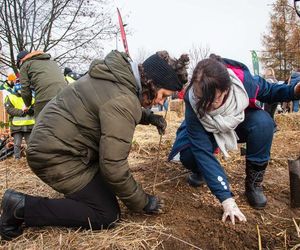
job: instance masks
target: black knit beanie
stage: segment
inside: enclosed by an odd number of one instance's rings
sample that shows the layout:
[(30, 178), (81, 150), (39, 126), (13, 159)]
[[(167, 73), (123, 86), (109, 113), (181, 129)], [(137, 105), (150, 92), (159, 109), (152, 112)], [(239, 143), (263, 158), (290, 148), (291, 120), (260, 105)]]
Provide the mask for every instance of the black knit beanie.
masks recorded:
[(20, 61), (28, 54), (30, 53), (27, 51), (20, 51), (17, 56), (17, 67), (20, 68)]
[(68, 67), (65, 67), (64, 70), (64, 76), (66, 76), (68, 74), (72, 72), (72, 69)]
[(180, 81), (174, 69), (163, 59), (157, 54), (154, 54), (145, 60), (143, 64), (142, 64), (146, 75), (148, 79), (151, 79), (158, 88), (162, 88), (167, 89), (173, 91), (180, 91), (182, 88), (184, 83), (180, 82)]

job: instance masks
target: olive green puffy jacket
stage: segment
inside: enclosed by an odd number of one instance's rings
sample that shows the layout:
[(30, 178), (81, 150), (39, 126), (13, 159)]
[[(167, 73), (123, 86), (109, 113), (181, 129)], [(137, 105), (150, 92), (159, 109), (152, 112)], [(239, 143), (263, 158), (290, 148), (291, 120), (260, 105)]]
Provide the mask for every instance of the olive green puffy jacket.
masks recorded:
[(130, 172), (127, 159), (131, 146), (135, 126), (140, 122), (142, 115), (142, 109), (137, 94), (136, 82), (126, 55), (113, 50), (104, 60), (94, 60), (90, 66), (89, 73), (74, 83), (68, 86), (49, 103), (40, 114), (40, 118), (33, 130), (27, 152), (28, 161), (31, 168), (42, 180), (58, 191), (67, 194), (80, 190), (92, 179), (99, 169), (101, 174), (112, 190), (125, 204), (130, 210), (140, 211), (144, 208), (148, 201), (147, 195), (137, 183)]
[(55, 96), (65, 87), (67, 86), (63, 75), (56, 62), (49, 59), (52, 57), (48, 54), (43, 53), (39, 54), (32, 52), (26, 56), (21, 66), (20, 71), (20, 83), (22, 84), (22, 88), (21, 95), (24, 101), (25, 105), (29, 107), (31, 104), (32, 94), (32, 90), (36, 91), (35, 92), (35, 117), (37, 117), (39, 113), (48, 102)]

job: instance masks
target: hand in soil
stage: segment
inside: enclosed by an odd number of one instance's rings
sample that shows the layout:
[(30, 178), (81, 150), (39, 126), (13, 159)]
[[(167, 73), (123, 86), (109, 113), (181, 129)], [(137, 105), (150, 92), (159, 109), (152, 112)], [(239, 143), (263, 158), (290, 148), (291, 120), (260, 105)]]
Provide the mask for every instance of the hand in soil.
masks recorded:
[(245, 216), (244, 215), (240, 210), (237, 205), (234, 199), (233, 198), (229, 198), (222, 202), (222, 204), (224, 212), (222, 217), (222, 221), (225, 222), (227, 219), (229, 217), (233, 225), (235, 225), (235, 218), (236, 216), (239, 220), (240, 221), (245, 222), (247, 221)]
[(164, 201), (159, 199), (159, 197), (148, 194), (147, 193), (148, 198), (148, 202), (144, 209), (145, 213), (150, 214), (158, 214), (162, 213), (162, 210), (164, 206)]

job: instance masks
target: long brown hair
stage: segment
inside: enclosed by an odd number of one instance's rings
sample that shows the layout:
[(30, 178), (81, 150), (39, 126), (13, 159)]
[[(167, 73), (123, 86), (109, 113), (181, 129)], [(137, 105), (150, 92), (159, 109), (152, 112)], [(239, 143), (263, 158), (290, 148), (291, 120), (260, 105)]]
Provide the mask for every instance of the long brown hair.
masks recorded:
[(207, 108), (211, 106), (214, 100), (217, 89), (223, 92), (227, 90), (231, 87), (231, 83), (229, 74), (225, 66), (222, 62), (220, 57), (212, 54), (210, 58), (200, 61), (195, 68), (192, 76), (191, 83), (188, 88), (187, 92), (193, 86), (194, 95), (197, 99), (196, 104), (197, 111), (200, 117), (203, 117), (206, 112), (207, 112)]

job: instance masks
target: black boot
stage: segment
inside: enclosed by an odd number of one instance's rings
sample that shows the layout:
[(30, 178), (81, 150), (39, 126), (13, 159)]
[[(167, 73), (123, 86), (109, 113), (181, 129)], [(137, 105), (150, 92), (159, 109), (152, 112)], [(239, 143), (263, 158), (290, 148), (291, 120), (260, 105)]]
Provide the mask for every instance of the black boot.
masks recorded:
[(193, 173), (193, 172), (188, 175), (187, 180), (188, 184), (193, 187), (198, 187), (204, 184), (205, 184), (204, 178), (203, 177), (201, 173)]
[(251, 207), (258, 209), (262, 209), (266, 206), (267, 200), (267, 199), (263, 192), (262, 182), (266, 167), (267, 167), (268, 163), (266, 163), (262, 165), (258, 165), (252, 162), (248, 161), (246, 161), (246, 170), (245, 189), (245, 193), (249, 203)]
[(16, 237), (17, 237), (23, 233), (22, 224), (24, 221), (24, 213), (25, 199), (25, 195), (21, 193), (15, 191), (9, 188), (4, 194), (1, 205), (0, 229), (0, 234), (3, 240), (11, 240)]

